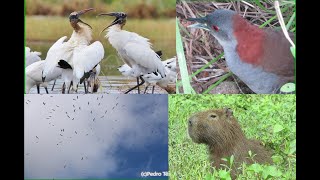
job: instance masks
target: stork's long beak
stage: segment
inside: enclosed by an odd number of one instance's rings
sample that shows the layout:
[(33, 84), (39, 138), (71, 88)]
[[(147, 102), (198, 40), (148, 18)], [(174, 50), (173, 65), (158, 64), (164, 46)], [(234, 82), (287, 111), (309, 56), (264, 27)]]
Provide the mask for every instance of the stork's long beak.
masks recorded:
[(94, 10), (94, 8), (87, 8), (89, 9), (85, 9), (77, 12), (77, 13), (79, 16), (83, 14), (88, 12), (89, 11)]
[[(85, 9), (77, 12), (78, 16), (82, 16), (81, 15), (93, 10), (95, 9), (93, 8), (87, 8), (89, 9)], [(80, 20), (78, 21), (88, 26), (92, 29), (92, 27), (88, 24), (83, 21), (79, 18), (78, 20)]]
[(117, 18), (109, 25), (103, 29), (100, 33), (100, 34), (108, 28), (114, 25), (122, 22), (122, 20), (126, 18), (126, 14), (125, 13), (117, 12), (112, 12), (108, 13), (101, 13), (96, 16), (105, 16), (103, 15), (113, 16)]
[(206, 21), (207, 23), (207, 17), (205, 16), (206, 17), (196, 18), (189, 18), (185, 19), (188, 21), (193, 21), (197, 22), (197, 23), (187, 26), (188, 28), (192, 28), (203, 29), (209, 31), (210, 31), (210, 28), (208, 27)]

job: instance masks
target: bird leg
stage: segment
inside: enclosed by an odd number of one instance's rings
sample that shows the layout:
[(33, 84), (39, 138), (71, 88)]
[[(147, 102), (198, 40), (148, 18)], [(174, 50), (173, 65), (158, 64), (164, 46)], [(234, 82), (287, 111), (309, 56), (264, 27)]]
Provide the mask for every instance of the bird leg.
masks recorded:
[(55, 78), (54, 83), (52, 87), (51, 91), (53, 91), (56, 81), (56, 80)]
[[(139, 78), (137, 76), (137, 85), (140, 85), (139, 84)], [(139, 86), (137, 87), (138, 89), (138, 94), (140, 94), (140, 91)]]
[(154, 94), (155, 85), (154, 87), (153, 85), (152, 90), (152, 94)]
[(138, 87), (145, 83), (145, 80), (141, 77), (143, 76), (141, 76), (140, 75), (141, 83), (131, 88), (125, 92), (125, 94), (129, 93), (129, 92)]
[(37, 87), (37, 93), (40, 94), (40, 85), (36, 85)]
[(77, 89), (75, 91), (77, 94), (78, 87), (78, 83), (77, 85)]
[(71, 81), (68, 89), (68, 94), (69, 94), (71, 86), (73, 85), (73, 81)]
[(144, 93), (145, 95), (147, 90), (149, 86), (149, 85), (148, 84), (145, 88)]
[(47, 95), (48, 93), (49, 95), (47, 87), (44, 87), (46, 91)]
[(65, 90), (66, 86), (65, 88), (65, 83), (64, 81), (62, 88), (62, 94), (65, 94)]
[(84, 82), (84, 86), (85, 94), (87, 93), (86, 84), (85, 80)]

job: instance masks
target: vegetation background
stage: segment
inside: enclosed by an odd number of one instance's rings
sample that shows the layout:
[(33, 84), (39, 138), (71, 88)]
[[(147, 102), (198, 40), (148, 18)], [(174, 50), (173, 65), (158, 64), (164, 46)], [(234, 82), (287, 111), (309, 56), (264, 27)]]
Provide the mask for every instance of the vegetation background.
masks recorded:
[(187, 133), (187, 121), (191, 114), (208, 109), (228, 107), (232, 109), (247, 138), (252, 138), (260, 140), (264, 143), (267, 148), (273, 149), (273, 165), (262, 165), (258, 164), (248, 165), (243, 165), (242, 170), (242, 174), (236, 179), (296, 179), (296, 99), (295, 95), (171, 95), (169, 98), (169, 171), (170, 179), (203, 179), (207, 180), (220, 179), (230, 179), (230, 174), (228, 169), (224, 170), (220, 169), (211, 173), (213, 168), (210, 165), (206, 146), (202, 144), (197, 144), (192, 142)]

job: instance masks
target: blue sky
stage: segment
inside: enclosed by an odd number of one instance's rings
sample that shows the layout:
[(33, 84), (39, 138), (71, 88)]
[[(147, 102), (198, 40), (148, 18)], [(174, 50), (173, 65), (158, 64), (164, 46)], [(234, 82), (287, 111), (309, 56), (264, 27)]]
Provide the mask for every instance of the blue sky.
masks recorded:
[(49, 94), (47, 95), (29, 94), (25, 96), (25, 163), (25, 178), (128, 178), (141, 177), (141, 172), (159, 172), (168, 171), (168, 104), (167, 95), (121, 95), (93, 94), (87, 95), (79, 94), (57, 95)]

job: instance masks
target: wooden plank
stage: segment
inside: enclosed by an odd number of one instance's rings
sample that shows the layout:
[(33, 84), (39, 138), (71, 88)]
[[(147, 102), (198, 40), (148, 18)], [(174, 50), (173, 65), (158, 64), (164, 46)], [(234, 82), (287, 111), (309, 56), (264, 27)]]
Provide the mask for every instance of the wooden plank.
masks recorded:
[[(136, 79), (134, 78), (125, 77), (121, 76), (99, 76), (100, 83), (101, 83), (97, 93), (94, 94), (104, 94), (102, 93), (109, 94), (122, 94), (127, 90), (132, 87), (136, 85)], [(49, 82), (48, 88), (49, 94), (61, 94), (61, 90), (63, 83), (63, 82), (61, 78), (59, 80), (58, 78), (54, 87), (53, 91), (51, 91), (54, 81)], [(78, 90), (77, 93), (75, 92), (70, 90), (70, 94), (80, 94), (84, 94), (84, 88), (83, 84), (82, 84), (78, 86)], [(155, 86), (154, 94), (168, 94), (167, 92), (158, 86)], [(36, 86), (35, 86), (30, 90), (30, 94), (36, 94), (37, 90)], [(41, 87), (40, 88), (40, 94), (46, 94), (45, 88)], [(145, 87), (145, 84), (140, 87), (140, 93), (143, 93), (146, 86)], [(149, 94), (152, 90), (152, 86), (149, 86), (149, 87), (146, 93)], [(130, 94), (137, 94), (138, 92), (136, 88), (135, 90), (131, 91)], [(66, 92), (67, 94), (67, 89)]]

